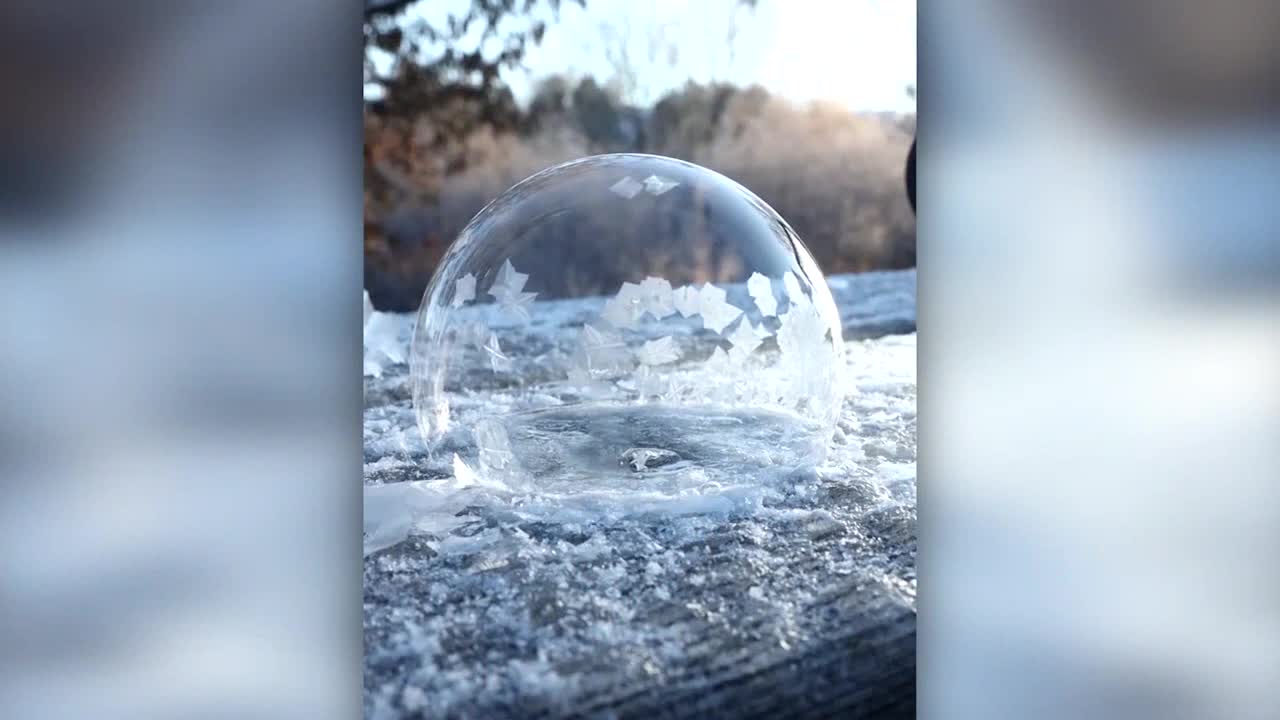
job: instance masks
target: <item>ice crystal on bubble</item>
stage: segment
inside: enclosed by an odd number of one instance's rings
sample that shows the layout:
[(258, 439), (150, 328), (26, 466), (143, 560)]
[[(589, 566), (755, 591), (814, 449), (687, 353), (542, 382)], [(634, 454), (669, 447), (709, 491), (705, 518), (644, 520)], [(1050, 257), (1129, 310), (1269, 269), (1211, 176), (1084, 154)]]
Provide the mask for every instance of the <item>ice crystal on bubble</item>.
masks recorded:
[(745, 315), (742, 320), (730, 334), (726, 336), (732, 345), (729, 355), (734, 360), (740, 362), (757, 349), (763, 343), (763, 338), (759, 330), (754, 327)]
[(766, 317), (777, 315), (777, 302), (773, 292), (770, 279), (758, 272), (754, 272), (747, 282), (749, 294), (754, 300), (762, 315)]
[(660, 365), (676, 361), (681, 358), (681, 353), (673, 338), (668, 336), (644, 343), (637, 351), (637, 357), (640, 363), (650, 366)]
[(499, 340), (496, 334), (491, 334), (483, 349), (489, 355), (491, 366), (494, 372), (511, 372), (513, 364), (509, 356), (507, 356), (500, 346)]
[(522, 291), (530, 275), (517, 272), (508, 258), (500, 269), (493, 285), (487, 293), (496, 299), (501, 309), (526, 321), (530, 319), (530, 315), (528, 307), (536, 297), (537, 293), (527, 293)]
[(609, 189), (615, 194), (627, 199), (632, 199), (646, 188), (643, 184), (627, 176), (613, 184)]
[(809, 302), (800, 285), (798, 280), (792, 272), (788, 271), (783, 275), (783, 281), (789, 303), (793, 306), (799, 304), (806, 304)]
[(661, 320), (672, 315), (676, 312), (673, 296), (673, 291), (670, 282), (664, 279), (655, 277), (648, 277), (639, 284), (639, 294), (641, 306), (656, 319)]
[(605, 329), (588, 323), (582, 329), (570, 359), (569, 381), (572, 385), (582, 388), (600, 389), (599, 380), (624, 372), (630, 367), (628, 352), (621, 338)]
[(661, 195), (678, 186), (680, 183), (655, 175), (651, 175), (643, 181), (644, 190), (655, 196)]
[(725, 290), (709, 283), (699, 290), (699, 309), (704, 328), (720, 333), (742, 313), (741, 309), (727, 302)]
[[(781, 318), (781, 325), (777, 332), (777, 340), (780, 350), (785, 354), (804, 355), (818, 349), (817, 345), (830, 345), (824, 338), (827, 329), (813, 304), (805, 303), (793, 305)], [(821, 338), (821, 342), (814, 341)]]
[(728, 369), (730, 365), (730, 360), (728, 355), (721, 346), (716, 346), (705, 363), (705, 369), (712, 372), (722, 372)]
[(476, 279), (474, 274), (469, 273), (455, 281), (454, 294), (450, 307), (458, 308), (466, 303), (474, 300), (476, 296)]
[(615, 327), (621, 329), (634, 329), (638, 324), (641, 317), (645, 312), (644, 295), (640, 285), (628, 282), (624, 282), (616, 295), (607, 301), (601, 315)]
[(699, 314), (700, 297), (699, 290), (691, 285), (687, 285), (673, 291), (673, 304), (675, 308), (681, 316), (687, 318)]
[(671, 377), (664, 373), (657, 371), (650, 365), (642, 364), (636, 372), (634, 382), (636, 390), (641, 397), (662, 397), (669, 394), (672, 386)]

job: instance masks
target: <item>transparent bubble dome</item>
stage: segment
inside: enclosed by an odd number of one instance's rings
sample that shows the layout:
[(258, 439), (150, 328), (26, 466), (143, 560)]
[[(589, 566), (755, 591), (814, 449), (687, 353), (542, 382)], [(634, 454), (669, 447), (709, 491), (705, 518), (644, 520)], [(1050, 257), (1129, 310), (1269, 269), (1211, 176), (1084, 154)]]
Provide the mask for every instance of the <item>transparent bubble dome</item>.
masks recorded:
[(842, 402), (839, 381), (844, 352), (839, 316), (824, 277), (796, 233), (762, 200), (730, 179), (697, 165), (660, 156), (617, 154), (586, 158), (545, 170), (512, 187), (477, 214), (445, 255), (425, 293), (416, 324), (410, 358), (413, 400), (419, 426), (432, 453), (470, 446), (456, 434), (469, 433), (476, 451), (463, 461), (491, 480), (558, 491), (636, 487), (675, 492), (811, 467), (822, 460)]

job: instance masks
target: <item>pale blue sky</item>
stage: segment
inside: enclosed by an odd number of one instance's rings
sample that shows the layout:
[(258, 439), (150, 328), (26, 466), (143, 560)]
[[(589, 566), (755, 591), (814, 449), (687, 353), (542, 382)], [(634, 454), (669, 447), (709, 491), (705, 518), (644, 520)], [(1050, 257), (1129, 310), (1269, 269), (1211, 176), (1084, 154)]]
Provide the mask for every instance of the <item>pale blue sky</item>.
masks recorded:
[[(760, 0), (754, 12), (733, 0), (587, 0), (586, 10), (565, 1), (558, 22), (550, 22), (543, 43), (526, 53), (525, 68), (503, 72), (518, 98), (524, 99), (536, 78), (551, 74), (591, 75), (604, 82), (614, 74), (607, 52), (624, 44), (639, 72), (632, 99), (646, 104), (689, 79), (761, 84), (771, 91), (799, 101), (826, 100), (857, 110), (914, 112), (916, 102), (907, 96), (905, 86), (916, 83), (916, 1), (908, 0)], [(465, 11), (470, 0), (437, 0), (427, 13), (434, 20)], [(727, 37), (736, 23), (736, 39), (731, 45)], [(675, 58), (667, 53), (674, 46)]]

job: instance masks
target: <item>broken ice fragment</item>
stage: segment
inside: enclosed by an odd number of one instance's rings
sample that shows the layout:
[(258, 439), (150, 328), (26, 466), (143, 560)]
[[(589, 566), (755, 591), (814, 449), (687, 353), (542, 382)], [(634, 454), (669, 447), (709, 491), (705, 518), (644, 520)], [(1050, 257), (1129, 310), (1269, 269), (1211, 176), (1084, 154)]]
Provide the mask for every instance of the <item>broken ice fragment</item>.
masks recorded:
[(654, 175), (651, 175), (643, 181), (644, 189), (654, 196), (658, 196), (678, 186), (678, 182), (665, 178)]
[(644, 189), (644, 185), (628, 176), (617, 182), (609, 188), (612, 192), (627, 199), (632, 199)]
[(659, 448), (631, 448), (620, 454), (620, 465), (629, 466), (636, 472), (668, 465), (682, 460), (680, 455), (673, 451)]
[(458, 308), (464, 304), (475, 299), (476, 279), (473, 274), (469, 273), (455, 281), (454, 289), (454, 295), (451, 303), (451, 307)]
[(749, 293), (764, 316), (777, 316), (777, 302), (772, 289), (770, 279), (756, 271), (748, 280), (747, 285)]
[(365, 290), (363, 296), (363, 305), (364, 323), (366, 326), (372, 313), (373, 313), (374, 309), (367, 290)]
[(641, 306), (656, 319), (661, 320), (675, 313), (676, 309), (674, 304), (672, 287), (669, 281), (656, 277), (648, 277), (638, 285)]
[(644, 343), (637, 351), (637, 358), (642, 364), (650, 366), (659, 365), (675, 361), (681, 357), (681, 353), (671, 336), (666, 336)]
[(498, 338), (496, 334), (490, 334), (489, 339), (483, 348), (490, 358), (491, 366), (494, 372), (507, 372), (511, 371), (513, 364), (510, 358), (501, 349)]
[(691, 285), (687, 285), (673, 291), (673, 305), (682, 317), (688, 318), (699, 313), (699, 307), (700, 299), (699, 290)]

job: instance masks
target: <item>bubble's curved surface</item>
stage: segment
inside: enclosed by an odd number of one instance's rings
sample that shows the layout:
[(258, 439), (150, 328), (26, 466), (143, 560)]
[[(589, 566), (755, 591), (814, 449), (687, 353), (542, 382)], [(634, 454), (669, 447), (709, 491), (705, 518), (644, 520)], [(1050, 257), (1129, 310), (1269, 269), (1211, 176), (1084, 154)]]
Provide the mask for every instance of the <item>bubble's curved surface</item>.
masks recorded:
[[(468, 459), (486, 476), (573, 492), (597, 484), (669, 486), (674, 490), (741, 474), (744, 469), (785, 472), (822, 461), (842, 400), (839, 375), (844, 349), (839, 316), (823, 275), (794, 231), (762, 200), (725, 176), (687, 162), (651, 155), (618, 154), (586, 158), (543, 171), (509, 189), (475, 216), (446, 254), (424, 296), (415, 327), (410, 358), (413, 400), (420, 430), (432, 451), (441, 450), (455, 418), (448, 395), (475, 386), (500, 389), (502, 403), (472, 428), (480, 456)], [(574, 329), (549, 341), (539, 327), (567, 324)]]

